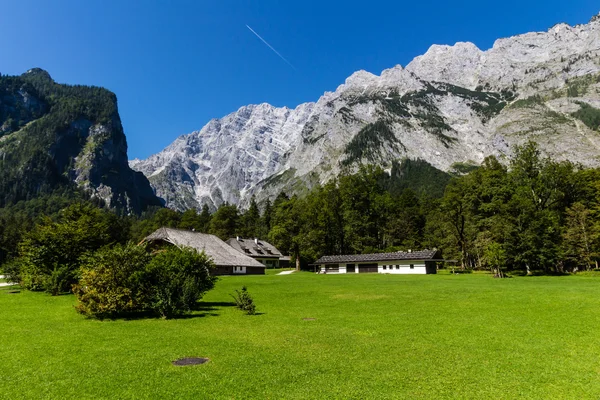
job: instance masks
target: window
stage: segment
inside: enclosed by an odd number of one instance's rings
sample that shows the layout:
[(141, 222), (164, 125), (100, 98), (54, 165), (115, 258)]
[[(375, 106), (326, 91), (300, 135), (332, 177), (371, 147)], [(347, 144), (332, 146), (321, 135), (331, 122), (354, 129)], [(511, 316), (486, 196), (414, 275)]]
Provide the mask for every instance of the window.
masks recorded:
[(400, 267), (399, 265), (396, 265), (396, 266), (397, 271)]
[(410, 264), (410, 269), (414, 269), (414, 264)]
[(387, 266), (385, 265), (383, 265), (383, 269), (386, 270), (387, 268)]

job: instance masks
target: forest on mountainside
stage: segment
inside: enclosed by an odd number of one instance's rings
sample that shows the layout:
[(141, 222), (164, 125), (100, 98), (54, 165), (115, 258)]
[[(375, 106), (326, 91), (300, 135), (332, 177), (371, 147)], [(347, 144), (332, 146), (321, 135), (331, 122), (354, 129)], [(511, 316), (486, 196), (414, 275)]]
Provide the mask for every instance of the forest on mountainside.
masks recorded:
[(123, 212), (140, 212), (149, 205), (160, 205), (144, 175), (132, 171), (127, 164), (127, 143), (121, 124), (115, 94), (103, 88), (91, 86), (57, 84), (46, 71), (34, 68), (19, 76), (0, 75), (0, 207), (9, 207), (23, 201), (67, 195), (79, 192), (75, 197), (92, 197), (100, 189), (108, 206)]
[[(83, 252), (119, 243), (138, 242), (158, 228), (164, 226), (210, 233), (225, 239), (236, 236), (261, 238), (269, 241), (304, 267), (323, 255), (368, 253), (430, 248), (439, 248), (446, 259), (456, 259), (463, 270), (486, 269), (499, 273), (559, 273), (595, 269), (600, 255), (600, 169), (586, 169), (569, 162), (557, 162), (542, 156), (534, 142), (516, 148), (508, 166), (489, 156), (478, 169), (446, 179), (430, 169), (429, 174), (417, 173), (418, 169), (404, 167), (403, 174), (411, 173), (423, 180), (436, 180), (445, 188), (441, 197), (431, 196), (432, 190), (415, 191), (412, 187), (402, 187), (393, 176), (398, 174), (398, 166), (389, 173), (377, 167), (364, 166), (357, 173), (344, 175), (310, 191), (304, 197), (280, 195), (260, 207), (253, 198), (248, 209), (244, 211), (231, 204), (224, 204), (211, 214), (205, 205), (200, 212), (193, 210), (179, 212), (166, 208), (153, 208), (138, 216), (117, 215), (103, 208), (101, 203), (92, 204), (81, 198), (75, 200), (61, 195), (44, 196), (0, 210), (0, 260), (6, 270), (14, 270), (28, 243), (42, 232), (53, 232), (52, 243), (60, 243), (60, 229), (85, 237), (86, 226), (101, 226), (104, 239)], [(81, 224), (80, 218), (85, 218), (86, 224)], [(56, 246), (57, 253), (65, 251)]]
[(46, 71), (35, 69), (20, 76), (0, 76), (0, 124), (3, 128), (0, 132), (4, 139), (0, 148), (0, 206), (10, 205), (22, 200), (26, 200), (64, 190), (73, 189), (69, 179), (69, 170), (74, 168), (74, 159), (78, 151), (84, 144), (87, 138), (77, 132), (71, 138), (70, 131), (74, 122), (87, 120), (99, 123), (108, 123), (117, 113), (116, 96), (104, 88), (93, 87), (60, 85), (55, 83)]

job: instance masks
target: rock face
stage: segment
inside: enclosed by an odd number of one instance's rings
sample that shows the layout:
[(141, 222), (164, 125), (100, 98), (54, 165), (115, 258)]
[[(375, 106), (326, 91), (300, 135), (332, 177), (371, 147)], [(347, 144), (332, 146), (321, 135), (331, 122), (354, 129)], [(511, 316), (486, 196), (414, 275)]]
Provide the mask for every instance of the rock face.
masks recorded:
[(133, 171), (128, 165), (126, 140), (118, 112), (115, 94), (101, 88), (60, 85), (55, 83), (47, 72), (40, 69), (33, 69), (20, 76), (0, 76), (0, 207), (46, 194), (61, 193), (77, 188), (82, 189), (91, 196), (104, 200), (108, 206), (126, 212), (139, 213), (149, 205), (160, 205), (160, 201), (154, 194), (147, 179), (141, 173)]
[(457, 163), (478, 164), (488, 155), (494, 155), (505, 161), (513, 146), (534, 139), (545, 154), (559, 160), (571, 159), (589, 166), (600, 166), (600, 136), (597, 127), (590, 127), (573, 115), (584, 104), (600, 109), (600, 19), (595, 17), (588, 24), (572, 27), (561, 23), (544, 32), (529, 33), (496, 41), (491, 49), (484, 52), (471, 43), (458, 43), (453, 46), (434, 45), (423, 55), (416, 58), (404, 68), (399, 66), (383, 71), (379, 76), (363, 71), (356, 72), (333, 92), (327, 92), (315, 103), (302, 104), (294, 109), (276, 108), (267, 104), (246, 106), (223, 118), (213, 120), (199, 131), (180, 137), (163, 151), (144, 160), (132, 160), (129, 165), (147, 176), (159, 197), (163, 198), (168, 206), (179, 209), (198, 207), (207, 202), (213, 209), (224, 202), (246, 204), (253, 193), (259, 200), (276, 195), (279, 191), (296, 192), (319, 182), (325, 182), (345, 170), (352, 170), (362, 163), (378, 164), (387, 168), (393, 161), (404, 158), (420, 158), (447, 172)]

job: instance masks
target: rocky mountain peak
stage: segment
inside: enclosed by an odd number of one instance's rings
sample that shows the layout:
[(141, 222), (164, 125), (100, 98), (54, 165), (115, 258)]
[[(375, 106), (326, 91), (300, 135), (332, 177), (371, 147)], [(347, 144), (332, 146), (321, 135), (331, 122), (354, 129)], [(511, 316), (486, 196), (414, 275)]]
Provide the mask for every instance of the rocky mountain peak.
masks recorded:
[(355, 72), (344, 81), (345, 88), (350, 89), (352, 88), (357, 89), (361, 89), (372, 84), (376, 81), (378, 77), (371, 73), (364, 70), (360, 70)]
[(28, 70), (21, 76), (31, 77), (35, 77), (52, 82), (54, 82), (51, 76), (46, 70), (39, 68), (36, 67)]
[(424, 55), (417, 57), (407, 65), (407, 70), (425, 80), (434, 81), (452, 82), (454, 84), (471, 88), (477, 86), (477, 72), (481, 65), (481, 59), (484, 53), (475, 44), (468, 42), (458, 42), (454, 46), (442, 45), (432, 45)]
[(483, 51), (471, 42), (460, 42), (453, 45), (434, 45), (403, 68), (399, 65), (383, 71), (378, 75), (362, 70), (353, 73), (333, 92), (326, 92), (314, 103), (302, 104), (293, 109), (262, 104), (243, 107), (231, 114), (210, 122), (199, 131), (179, 138), (162, 152), (131, 165), (148, 176), (157, 193), (170, 206), (182, 209), (209, 204), (213, 209), (225, 201), (244, 205), (254, 193), (259, 200), (276, 196), (281, 189), (293, 194), (327, 181), (343, 171), (351, 171), (361, 164), (377, 164), (388, 168), (393, 162), (406, 157), (423, 159), (438, 169), (449, 171), (456, 164), (473, 166), (492, 154), (504, 160), (513, 145), (536, 140), (544, 152), (557, 159), (575, 158), (586, 165), (600, 165), (600, 136), (576, 117), (582, 103), (600, 109), (600, 25), (596, 17), (588, 24), (574, 27), (564, 24), (555, 25), (546, 32), (533, 32), (497, 40), (491, 49)]

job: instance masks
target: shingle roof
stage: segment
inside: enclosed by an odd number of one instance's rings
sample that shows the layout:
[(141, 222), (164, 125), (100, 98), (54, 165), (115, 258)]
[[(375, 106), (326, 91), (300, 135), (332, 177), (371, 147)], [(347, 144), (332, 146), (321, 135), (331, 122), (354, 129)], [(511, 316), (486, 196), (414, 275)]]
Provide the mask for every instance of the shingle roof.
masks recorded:
[(327, 264), (369, 262), (391, 261), (400, 260), (434, 260), (438, 254), (438, 250), (433, 250), (426, 250), (407, 252), (377, 253), (369, 254), (347, 255), (324, 256), (313, 263), (315, 264)]
[(231, 238), (226, 241), (229, 245), (238, 251), (251, 257), (270, 258), (279, 259), (283, 254), (274, 246), (263, 240), (236, 238)]
[(256, 267), (264, 267), (264, 265), (252, 258), (237, 251), (220, 239), (213, 235), (184, 230), (162, 227), (144, 239), (145, 242), (160, 241), (164, 241), (172, 244), (178, 247), (190, 247), (200, 251), (204, 251), (207, 255), (211, 257), (216, 266), (233, 266)]

